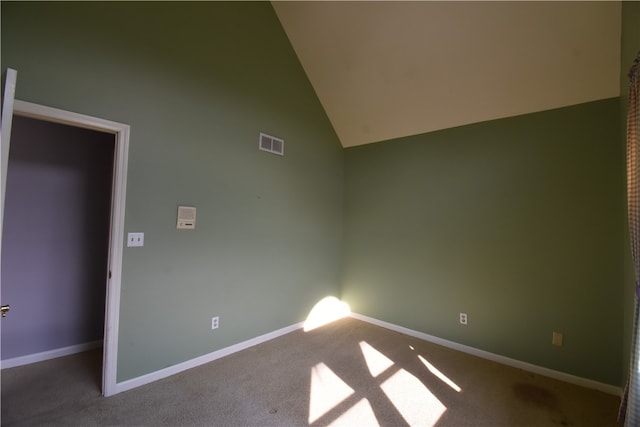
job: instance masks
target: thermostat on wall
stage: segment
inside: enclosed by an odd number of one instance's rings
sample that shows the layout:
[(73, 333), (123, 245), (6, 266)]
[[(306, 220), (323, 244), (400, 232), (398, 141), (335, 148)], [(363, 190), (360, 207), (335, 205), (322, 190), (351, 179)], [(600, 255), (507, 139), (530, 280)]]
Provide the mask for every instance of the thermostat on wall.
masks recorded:
[(195, 229), (196, 217), (196, 207), (178, 206), (177, 223), (177, 229)]

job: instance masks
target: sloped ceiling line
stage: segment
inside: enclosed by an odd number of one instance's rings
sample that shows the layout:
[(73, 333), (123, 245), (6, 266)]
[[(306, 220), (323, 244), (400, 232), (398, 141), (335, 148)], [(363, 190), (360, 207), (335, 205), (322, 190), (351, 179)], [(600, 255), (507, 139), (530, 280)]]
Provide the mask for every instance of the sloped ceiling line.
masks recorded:
[(619, 96), (621, 5), (619, 1), (569, 2), (387, 2), (369, 1), (345, 2), (303, 1), (299, 2), (271, 2), (344, 148), (473, 123), (534, 112)]

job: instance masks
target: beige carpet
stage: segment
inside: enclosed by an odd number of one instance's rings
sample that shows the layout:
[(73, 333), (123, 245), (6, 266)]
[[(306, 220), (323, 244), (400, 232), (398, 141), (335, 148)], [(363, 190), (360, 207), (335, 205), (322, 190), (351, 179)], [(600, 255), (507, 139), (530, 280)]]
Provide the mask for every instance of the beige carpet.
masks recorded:
[(297, 331), (271, 341), (163, 380), (108, 398), (100, 396), (100, 351), (94, 351), (2, 371), (2, 426), (304, 426), (308, 425), (393, 426), (616, 426), (618, 397), (550, 379), (457, 352), (353, 319), (344, 319), (310, 332)]

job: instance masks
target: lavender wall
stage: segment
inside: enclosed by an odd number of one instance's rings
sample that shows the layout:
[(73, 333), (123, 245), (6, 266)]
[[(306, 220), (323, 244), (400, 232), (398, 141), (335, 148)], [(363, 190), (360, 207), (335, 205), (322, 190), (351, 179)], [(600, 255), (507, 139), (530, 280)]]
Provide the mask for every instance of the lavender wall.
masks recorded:
[(107, 269), (109, 218), (114, 141), (114, 135), (15, 116), (14, 120), (9, 160), (2, 248), (2, 304), (11, 304), (11, 311), (2, 322), (2, 360), (103, 339), (105, 284)]

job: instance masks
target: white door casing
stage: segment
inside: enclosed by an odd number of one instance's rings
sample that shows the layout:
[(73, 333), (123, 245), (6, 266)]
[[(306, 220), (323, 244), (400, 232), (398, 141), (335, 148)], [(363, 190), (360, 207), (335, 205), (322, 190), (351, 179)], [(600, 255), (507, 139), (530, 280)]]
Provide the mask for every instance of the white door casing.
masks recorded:
[[(0, 258), (2, 251), (2, 234), (4, 215), (4, 204), (6, 188), (7, 169), (8, 163), (10, 141), (13, 113), (13, 109), (17, 76), (16, 70), (8, 68), (5, 75), (4, 90), (2, 102), (2, 112), (0, 126), (0, 212)], [(0, 304), (7, 304), (5, 302), (0, 301)], [(0, 291), (1, 289), (1, 278), (0, 280)]]
[[(115, 135), (115, 144), (109, 245), (108, 273), (106, 279), (106, 297), (102, 384), (102, 392), (105, 397), (118, 393), (116, 383), (118, 335), (122, 257), (124, 238), (124, 221), (129, 138), (130, 125), (119, 123), (58, 109), (21, 101), (16, 99), (13, 104), (13, 114), (26, 117), (109, 133)], [(3, 134), (3, 150), (4, 148), (4, 132)], [(7, 174), (4, 169), (3, 175)]]
[(1, 158), (0, 169), (1, 173), (0, 180), (1, 185), (0, 204), (0, 255), (1, 253), (2, 229), (4, 214), (4, 204), (6, 188), (6, 182), (11, 130), (17, 73), (14, 69), (8, 68), (6, 72), (3, 101), (2, 102), (2, 112), (0, 134), (0, 144)]

